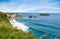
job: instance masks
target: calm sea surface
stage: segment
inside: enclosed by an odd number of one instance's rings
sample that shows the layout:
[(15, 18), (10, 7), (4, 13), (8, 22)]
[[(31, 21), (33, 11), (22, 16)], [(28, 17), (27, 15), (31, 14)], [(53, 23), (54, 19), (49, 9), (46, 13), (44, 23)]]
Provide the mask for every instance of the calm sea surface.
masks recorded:
[[(32, 31), (34, 36), (38, 37), (38, 38), (42, 37), (40, 38), (47, 39), (56, 39), (54, 38), (60, 39), (60, 14), (59, 13), (55, 14), (54, 12), (54, 14), (50, 13), (50, 16), (40, 16), (39, 13), (21, 13), (19, 14), (23, 16), (23, 18), (17, 18), (16, 20), (19, 22), (23, 23), (27, 26), (30, 27), (29, 30), (30, 31)], [(33, 16), (33, 18), (29, 18), (29, 16)], [(35, 17), (37, 18), (34, 18)]]

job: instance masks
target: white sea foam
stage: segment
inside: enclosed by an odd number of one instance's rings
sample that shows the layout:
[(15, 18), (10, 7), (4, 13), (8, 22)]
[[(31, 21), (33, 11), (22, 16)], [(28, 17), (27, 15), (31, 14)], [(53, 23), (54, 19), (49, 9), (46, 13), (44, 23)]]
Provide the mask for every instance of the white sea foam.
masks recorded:
[(13, 20), (9, 20), (13, 27), (15, 28), (16, 26), (17, 29), (21, 29), (22, 31), (27, 32), (29, 28), (30, 27), (28, 27), (22, 23), (18, 22), (14, 19)]

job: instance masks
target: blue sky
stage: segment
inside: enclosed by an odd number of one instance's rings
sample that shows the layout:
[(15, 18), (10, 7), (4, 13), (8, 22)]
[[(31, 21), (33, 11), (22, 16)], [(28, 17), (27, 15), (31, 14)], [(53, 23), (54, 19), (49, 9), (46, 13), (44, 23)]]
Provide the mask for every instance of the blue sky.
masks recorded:
[(0, 0), (0, 11), (7, 12), (34, 12), (37, 13), (35, 12), (42, 13), (60, 13), (60, 0)]

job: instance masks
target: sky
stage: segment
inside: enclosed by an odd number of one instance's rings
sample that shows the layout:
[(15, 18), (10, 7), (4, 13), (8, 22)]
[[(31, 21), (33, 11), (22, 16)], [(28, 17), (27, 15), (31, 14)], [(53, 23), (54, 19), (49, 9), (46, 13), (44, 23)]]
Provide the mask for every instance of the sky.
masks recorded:
[(60, 13), (60, 0), (0, 0), (0, 11), (5, 12), (26, 12), (39, 13)]

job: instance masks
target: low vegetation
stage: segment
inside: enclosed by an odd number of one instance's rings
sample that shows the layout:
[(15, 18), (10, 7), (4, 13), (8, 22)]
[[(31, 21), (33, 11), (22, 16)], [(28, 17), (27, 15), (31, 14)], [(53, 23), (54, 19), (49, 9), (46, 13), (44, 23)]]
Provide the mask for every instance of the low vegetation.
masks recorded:
[(32, 32), (27, 32), (29, 33), (24, 32), (21, 30), (16, 29), (12, 27), (12, 26), (9, 22), (8, 17), (7, 19), (6, 13), (4, 13), (0, 12), (0, 39), (36, 39), (32, 34)]

